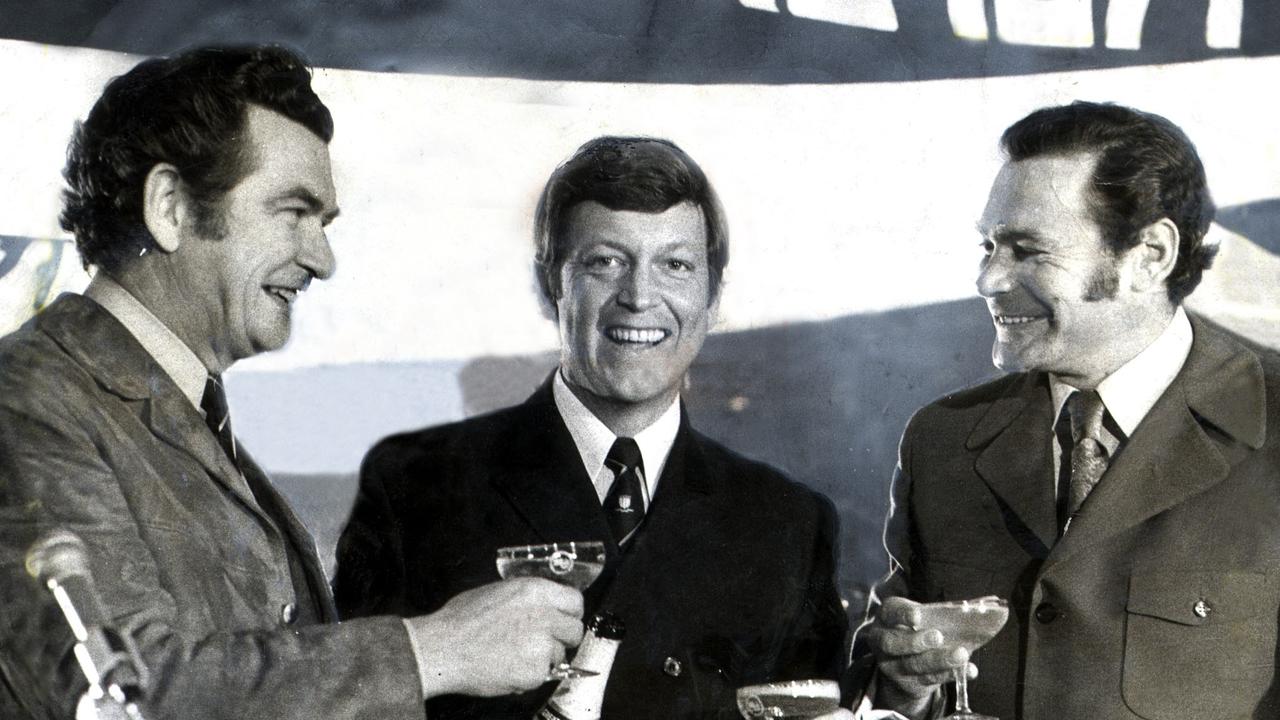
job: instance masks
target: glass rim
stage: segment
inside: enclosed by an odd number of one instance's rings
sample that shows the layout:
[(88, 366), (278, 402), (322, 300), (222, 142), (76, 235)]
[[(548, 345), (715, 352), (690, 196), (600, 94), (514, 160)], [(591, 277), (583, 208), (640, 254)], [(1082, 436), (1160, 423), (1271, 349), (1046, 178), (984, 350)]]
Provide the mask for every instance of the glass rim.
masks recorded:
[(606, 547), (602, 541), (568, 541), (551, 543), (498, 547), (495, 552), (498, 557), (533, 557), (541, 553), (567, 552), (574, 557), (580, 552), (595, 552), (604, 553)]
[[(839, 701), (840, 693), (838, 681), (829, 679), (808, 679), (804, 680), (780, 681), (745, 686), (737, 689), (738, 697), (746, 697), (763, 693), (788, 694), (794, 697), (811, 697), (830, 698)], [(820, 690), (822, 695), (814, 694), (805, 690)]]
[(1009, 603), (1007, 599), (992, 595), (969, 599), (961, 600), (951, 600), (921, 603), (921, 607), (1008, 607)]

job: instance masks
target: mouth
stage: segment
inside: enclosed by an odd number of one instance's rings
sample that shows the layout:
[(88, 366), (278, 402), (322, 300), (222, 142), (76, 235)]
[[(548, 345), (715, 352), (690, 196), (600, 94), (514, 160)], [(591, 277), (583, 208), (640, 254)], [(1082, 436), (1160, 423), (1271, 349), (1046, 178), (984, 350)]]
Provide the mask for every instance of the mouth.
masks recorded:
[(632, 346), (654, 346), (659, 344), (672, 334), (668, 330), (660, 328), (642, 328), (622, 326), (607, 326), (604, 333), (608, 339), (618, 344)]
[(1008, 327), (1024, 325), (1044, 320), (1045, 322), (1050, 318), (1045, 315), (1021, 315), (999, 314), (992, 313), (992, 318), (996, 325), (1002, 327)]
[(295, 283), (280, 285), (276, 285), (272, 284), (263, 286), (265, 292), (275, 298), (286, 306), (291, 305), (300, 293), (306, 290), (309, 285), (309, 278), (299, 283)]

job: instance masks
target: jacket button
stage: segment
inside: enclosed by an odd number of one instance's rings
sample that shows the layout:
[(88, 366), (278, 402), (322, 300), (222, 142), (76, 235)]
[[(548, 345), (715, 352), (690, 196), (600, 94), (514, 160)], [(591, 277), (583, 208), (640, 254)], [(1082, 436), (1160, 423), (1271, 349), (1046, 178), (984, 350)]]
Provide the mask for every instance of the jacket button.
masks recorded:
[(281, 606), (280, 613), (280, 619), (282, 624), (287, 625), (291, 625), (297, 620), (298, 614), (296, 603), (291, 602), (286, 602)]
[(1060, 611), (1052, 604), (1048, 602), (1041, 602), (1035, 609), (1034, 613), (1036, 620), (1043, 624), (1049, 624), (1056, 620), (1060, 615)]
[(1202, 619), (1207, 618), (1212, 611), (1212, 608), (1204, 599), (1197, 601), (1193, 607), (1193, 611), (1196, 616)]
[(670, 677), (677, 677), (681, 675), (683, 670), (682, 663), (673, 657), (667, 657), (664, 662), (663, 667), (663, 672)]

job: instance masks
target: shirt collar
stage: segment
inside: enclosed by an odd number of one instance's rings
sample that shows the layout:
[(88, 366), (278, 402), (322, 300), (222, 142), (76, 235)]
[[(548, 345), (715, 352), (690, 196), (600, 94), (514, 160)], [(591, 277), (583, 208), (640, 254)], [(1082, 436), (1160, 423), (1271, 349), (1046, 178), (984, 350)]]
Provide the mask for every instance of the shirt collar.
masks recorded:
[[(563, 379), (561, 372), (557, 369), (553, 382), (553, 395), (556, 406), (575, 443), (586, 471), (593, 480), (600, 474), (609, 451), (617, 437), (579, 400)], [(641, 452), (648, 492), (651, 498), (656, 494), (657, 485), (669, 453), (679, 429), (681, 414), (679, 396), (653, 424), (633, 436)]]
[[(1131, 436), (1145, 416), (1179, 373), (1189, 354), (1193, 338), (1193, 331), (1184, 309), (1179, 305), (1171, 321), (1159, 337), (1138, 354), (1102, 381), (1097, 389), (1108, 412), (1127, 437)], [(1056, 421), (1069, 395), (1077, 389), (1051, 374), (1050, 383)]]
[(102, 272), (98, 272), (85, 290), (85, 296), (95, 301), (120, 322), (175, 383), (186, 398), (199, 409), (209, 372), (192, 350), (186, 345), (130, 292)]

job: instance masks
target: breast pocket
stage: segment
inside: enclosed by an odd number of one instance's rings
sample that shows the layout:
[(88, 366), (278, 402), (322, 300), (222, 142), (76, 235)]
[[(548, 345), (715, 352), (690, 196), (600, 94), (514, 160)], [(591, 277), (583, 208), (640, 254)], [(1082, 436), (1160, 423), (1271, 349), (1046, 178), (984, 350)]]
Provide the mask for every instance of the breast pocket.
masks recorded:
[(1196, 717), (1249, 718), (1268, 691), (1274, 673), (1277, 633), (1277, 595), (1274, 578), (1256, 572), (1189, 572), (1165, 571), (1134, 574), (1130, 579), (1126, 618), (1123, 679), (1124, 702), (1139, 716), (1155, 720)]

